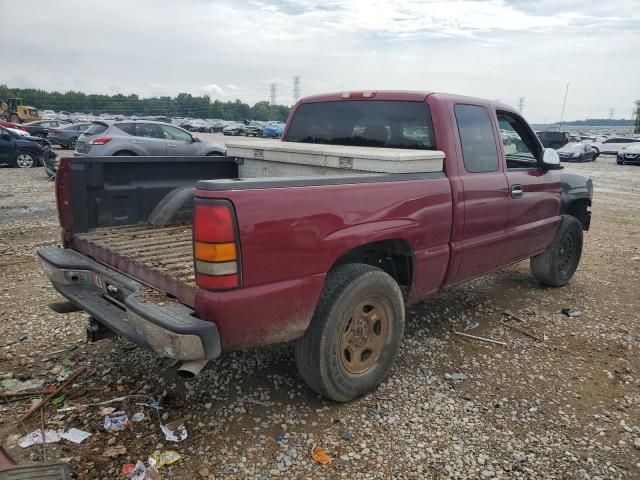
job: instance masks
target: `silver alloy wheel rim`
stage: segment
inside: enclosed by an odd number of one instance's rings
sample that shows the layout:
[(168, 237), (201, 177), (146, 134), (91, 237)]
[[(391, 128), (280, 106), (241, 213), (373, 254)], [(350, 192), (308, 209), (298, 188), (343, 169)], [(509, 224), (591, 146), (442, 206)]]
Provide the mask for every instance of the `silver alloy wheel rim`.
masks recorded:
[(33, 158), (30, 155), (26, 154), (19, 154), (17, 158), (17, 163), (18, 167), (23, 168), (29, 168), (33, 166), (34, 162)]

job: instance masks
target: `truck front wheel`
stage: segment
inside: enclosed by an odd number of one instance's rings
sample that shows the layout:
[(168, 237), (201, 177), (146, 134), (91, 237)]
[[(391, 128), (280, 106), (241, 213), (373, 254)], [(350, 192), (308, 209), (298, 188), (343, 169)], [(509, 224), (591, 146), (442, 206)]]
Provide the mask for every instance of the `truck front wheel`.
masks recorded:
[(311, 389), (333, 401), (347, 402), (374, 389), (387, 377), (400, 346), (404, 330), (405, 313), (402, 293), (396, 281), (382, 270), (365, 264), (348, 264), (337, 267), (328, 274), (326, 283), (307, 332), (295, 345), (296, 362), (300, 374)]
[(552, 244), (542, 253), (530, 259), (531, 270), (535, 279), (543, 285), (558, 287), (566, 285), (575, 273), (580, 261), (583, 244), (583, 231), (581, 223), (574, 216), (563, 215)]

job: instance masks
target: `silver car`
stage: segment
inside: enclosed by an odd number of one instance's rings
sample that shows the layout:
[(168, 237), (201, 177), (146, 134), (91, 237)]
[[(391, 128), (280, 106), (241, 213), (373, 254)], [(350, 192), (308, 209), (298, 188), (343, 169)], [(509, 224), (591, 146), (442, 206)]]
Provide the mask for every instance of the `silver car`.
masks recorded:
[(110, 120), (100, 120), (94, 122), (77, 140), (75, 156), (192, 156), (225, 155), (226, 151), (224, 146), (219, 144), (204, 142), (187, 131), (174, 125), (160, 122), (125, 120), (120, 121)]

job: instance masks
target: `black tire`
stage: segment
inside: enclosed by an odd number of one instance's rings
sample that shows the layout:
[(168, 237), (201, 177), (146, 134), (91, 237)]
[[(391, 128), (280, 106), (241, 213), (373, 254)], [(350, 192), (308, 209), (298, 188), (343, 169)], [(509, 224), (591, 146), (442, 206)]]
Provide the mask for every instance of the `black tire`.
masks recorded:
[(67, 148), (75, 150), (77, 145), (77, 142), (78, 138), (76, 137), (70, 139), (67, 145)]
[(543, 253), (530, 258), (531, 271), (535, 279), (543, 285), (558, 287), (566, 285), (572, 278), (580, 262), (583, 244), (583, 232), (582, 225), (574, 216), (563, 215), (552, 243)]
[[(295, 349), (296, 362), (299, 373), (309, 387), (326, 398), (340, 402), (346, 402), (375, 389), (388, 375), (400, 346), (404, 331), (405, 313), (403, 296), (397, 282), (384, 271), (368, 265), (355, 263), (337, 267), (329, 273), (311, 322), (304, 336), (296, 342)], [(354, 321), (356, 312), (360, 317)]]
[(32, 135), (35, 137), (42, 138), (46, 138), (47, 134), (42, 132), (37, 132)]
[(112, 156), (138, 156), (134, 153), (129, 151), (119, 151), (113, 154), (115, 155)]
[(15, 164), (16, 168), (33, 168), (38, 167), (39, 163), (37, 155), (32, 152), (26, 151), (18, 151), (16, 155)]
[(220, 152), (214, 151), (207, 153), (206, 157), (207, 156), (223, 156), (224, 154)]

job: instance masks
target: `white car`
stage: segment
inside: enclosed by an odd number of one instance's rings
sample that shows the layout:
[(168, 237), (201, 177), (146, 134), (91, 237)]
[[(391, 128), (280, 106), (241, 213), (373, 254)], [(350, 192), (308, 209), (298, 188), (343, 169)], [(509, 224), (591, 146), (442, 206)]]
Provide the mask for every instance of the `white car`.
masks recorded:
[(633, 138), (629, 137), (613, 137), (608, 139), (603, 142), (595, 142), (591, 143), (591, 147), (597, 150), (601, 154), (612, 154), (617, 155), (618, 151), (634, 142), (640, 142), (640, 139)]

